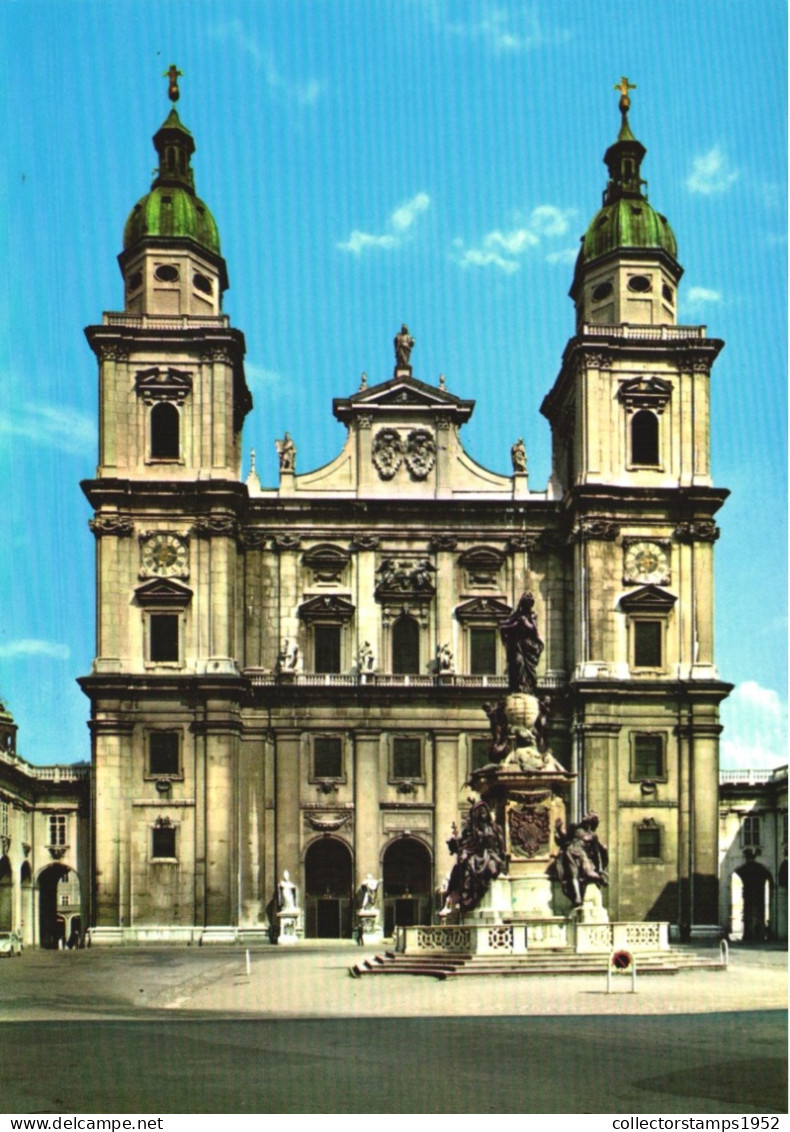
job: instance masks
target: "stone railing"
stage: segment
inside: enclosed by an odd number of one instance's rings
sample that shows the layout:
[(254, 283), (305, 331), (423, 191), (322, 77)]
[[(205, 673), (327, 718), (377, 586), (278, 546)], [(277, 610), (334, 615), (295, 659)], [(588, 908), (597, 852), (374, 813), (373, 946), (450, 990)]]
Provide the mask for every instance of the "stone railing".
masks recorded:
[(36, 779), (57, 782), (71, 782), (89, 779), (91, 769), (89, 765), (70, 765), (38, 766), (28, 765), (25, 769), (27, 774)]
[(705, 339), (707, 326), (644, 325), (614, 325), (588, 324), (584, 323), (582, 330), (582, 337), (601, 337), (634, 340), (644, 339), (673, 341), (695, 339)]
[(719, 781), (721, 785), (728, 784), (762, 785), (783, 777), (787, 777), (787, 765), (772, 769), (722, 770), (719, 774)]
[[(507, 677), (495, 675), (474, 675), (450, 673), (427, 674), (359, 673), (338, 673), (326, 674), (283, 671), (278, 673), (250, 667), (243, 670), (243, 674), (254, 687), (285, 685), (301, 687), (342, 687), (357, 686), (403, 688), (455, 687), (469, 689), (505, 691), (508, 685)], [(552, 675), (540, 678), (539, 685), (541, 689), (554, 689), (562, 687), (566, 681), (563, 676)]]
[(668, 922), (654, 922), (578, 923), (569, 916), (515, 920), (505, 924), (479, 923), (470, 924), (398, 927), (395, 934), (395, 947), (398, 952), (409, 954), (471, 954), (476, 955), (517, 954), (545, 950), (605, 955), (621, 948), (636, 953), (666, 951), (669, 947)]
[(199, 315), (195, 316), (179, 315), (136, 315), (123, 312), (104, 312), (103, 317), (103, 325), (137, 329), (168, 330), (166, 329), (182, 330), (199, 327), (224, 329), (230, 327), (230, 321), (228, 315), (213, 316)]

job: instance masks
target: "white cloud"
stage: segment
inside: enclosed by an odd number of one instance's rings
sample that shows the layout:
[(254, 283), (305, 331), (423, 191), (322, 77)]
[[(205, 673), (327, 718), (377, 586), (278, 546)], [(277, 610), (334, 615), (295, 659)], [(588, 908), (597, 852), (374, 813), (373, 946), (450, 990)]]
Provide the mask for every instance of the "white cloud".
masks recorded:
[(67, 645), (40, 639), (26, 638), (9, 642), (5, 644), (0, 644), (0, 658), (16, 658), (30, 656), (44, 657), (65, 660), (70, 658), (70, 650)]
[(553, 252), (546, 255), (546, 262), (551, 264), (572, 265), (575, 263), (579, 253), (577, 248), (572, 247)]
[(491, 4), (484, 6), (480, 17), (466, 21), (447, 18), (452, 6), (430, 2), (427, 7), (437, 28), (452, 35), (479, 40), (496, 53), (525, 53), (550, 45), (567, 42), (572, 36), (569, 30), (548, 25), (540, 19), (536, 5), (525, 5), (515, 12), (508, 12), (505, 8)]
[[(508, 231), (494, 229), (485, 235), (479, 247), (464, 250), (464, 242), (460, 239), (454, 240), (454, 246), (460, 250), (456, 261), (465, 268), (470, 265), (484, 267), (492, 266), (511, 274), (520, 269), (519, 257), (540, 244), (542, 238), (563, 235), (567, 232), (570, 218), (574, 215), (574, 210), (564, 210), (552, 205), (540, 205), (533, 209), (527, 221)], [(566, 253), (554, 253), (558, 256), (564, 257)]]
[(268, 85), (275, 94), (283, 96), (287, 100), (302, 106), (312, 105), (320, 98), (324, 91), (324, 85), (314, 78), (302, 83), (292, 82), (283, 76), (271, 51), (263, 47), (257, 37), (246, 30), (242, 20), (234, 19), (215, 25), (211, 30), (211, 34), (218, 39), (229, 42), (240, 52), (247, 55), (264, 74)]
[(411, 227), (418, 215), (428, 209), (430, 205), (430, 198), (426, 193), (420, 192), (411, 199), (394, 210), (390, 218), (390, 223), (393, 228), (399, 231), (403, 231)]
[(357, 230), (353, 230), (348, 240), (337, 244), (339, 249), (359, 255), (363, 250), (375, 248), (382, 249), (390, 249), (396, 246), (398, 241), (392, 235), (374, 235)]
[(691, 306), (697, 306), (709, 303), (717, 303), (721, 302), (722, 297), (720, 292), (712, 289), (699, 286), (691, 286), (684, 296), (685, 302)]
[(407, 234), (414, 224), (418, 216), (430, 207), (430, 197), (424, 192), (420, 192), (399, 206), (391, 213), (387, 223), (391, 231), (380, 234), (368, 233), (355, 228), (347, 240), (337, 244), (338, 249), (358, 255), (367, 250), (390, 250), (397, 247), (407, 238)]
[(541, 205), (533, 209), (530, 219), (530, 226), (533, 231), (545, 236), (555, 236), (564, 235), (568, 230), (570, 218), (575, 214), (575, 210), (562, 210), (552, 205)]
[(724, 727), (721, 744), (721, 764), (724, 769), (772, 768), (787, 763), (787, 707), (778, 692), (750, 680), (738, 685), (722, 705), (721, 714)]
[(718, 146), (714, 146), (710, 151), (693, 159), (692, 172), (685, 182), (686, 187), (692, 192), (708, 195), (726, 191), (737, 179), (739, 175), (738, 170), (731, 166), (726, 156)]
[(28, 402), (12, 413), (0, 413), (0, 434), (21, 436), (67, 453), (77, 455), (89, 454), (94, 459), (97, 445), (97, 426), (93, 417), (68, 406)]

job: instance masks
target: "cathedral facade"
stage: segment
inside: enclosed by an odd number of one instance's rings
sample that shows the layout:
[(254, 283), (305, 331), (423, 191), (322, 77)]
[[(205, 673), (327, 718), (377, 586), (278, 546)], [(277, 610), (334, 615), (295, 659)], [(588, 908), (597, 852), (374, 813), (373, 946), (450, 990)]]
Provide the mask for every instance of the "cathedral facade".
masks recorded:
[(666, 920), (692, 936), (717, 923), (718, 705), (730, 689), (717, 678), (713, 648), (713, 557), (717, 512), (728, 493), (713, 486), (709, 463), (710, 372), (722, 342), (676, 320), (680, 267), (671, 225), (647, 202), (640, 173), (645, 150), (630, 131), (626, 88), (618, 137), (604, 155), (609, 174), (602, 204), (583, 238), (571, 288), (577, 319), (558, 375), (540, 407), (551, 428), (554, 466), (546, 489), (530, 486), (523, 442), (512, 445), (513, 475), (494, 474), (467, 455), (461, 434), (475, 404), (416, 376), (408, 327), (396, 334), (392, 374), (335, 399), (331, 411), (347, 428), (346, 446), (328, 466), (302, 473), (291, 437), (279, 440), (279, 485), (269, 488), (242, 472), (242, 426), (253, 404), (244, 376), (244, 337), (221, 311), (228, 277), (213, 216), (194, 191), (192, 138), (174, 108), (153, 139), (160, 161), (152, 187), (127, 218), (120, 258), (126, 305), (85, 331), (99, 365), (100, 447), (97, 475), (84, 483), (96, 539), (97, 640), (92, 672), (80, 681), (91, 702), (93, 776), (92, 913), (94, 939), (192, 938), (201, 930), (276, 931), (275, 892), (284, 871), (296, 883), (302, 937), (349, 937), (363, 880), (377, 877), (383, 927), (431, 921), (451, 862), (445, 843), (466, 802), (468, 776), (490, 759), (489, 711), (508, 685), (499, 627), (526, 590), (533, 594), (544, 647), (537, 676), (550, 752), (574, 775), (570, 818), (595, 810), (610, 854), (612, 876), (604, 897), (611, 920)]

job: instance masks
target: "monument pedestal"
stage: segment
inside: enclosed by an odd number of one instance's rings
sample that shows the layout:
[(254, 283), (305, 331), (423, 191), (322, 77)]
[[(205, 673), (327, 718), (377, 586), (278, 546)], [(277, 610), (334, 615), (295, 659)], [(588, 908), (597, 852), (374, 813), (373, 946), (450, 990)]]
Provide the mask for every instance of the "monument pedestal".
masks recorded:
[(377, 908), (358, 912), (358, 926), (361, 931), (361, 942), (364, 944), (377, 944), (381, 942), (383, 938), (383, 932)]
[(278, 937), (277, 941), (279, 945), (284, 946), (296, 944), (299, 940), (301, 934), (300, 925), (300, 913), (298, 909), (290, 909), (281, 911), (277, 913), (278, 928)]

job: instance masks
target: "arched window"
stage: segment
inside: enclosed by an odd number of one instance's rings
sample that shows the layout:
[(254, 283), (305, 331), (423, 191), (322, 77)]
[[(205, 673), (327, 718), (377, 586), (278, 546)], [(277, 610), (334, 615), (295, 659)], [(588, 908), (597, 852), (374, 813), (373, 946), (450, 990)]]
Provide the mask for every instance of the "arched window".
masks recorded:
[(153, 460), (177, 460), (180, 456), (180, 423), (178, 409), (171, 402), (163, 401), (158, 403), (152, 408), (150, 418), (150, 455)]
[(342, 842), (332, 837), (323, 837), (309, 845), (305, 859), (305, 933), (308, 938), (347, 938), (351, 936), (353, 901), (353, 863), (350, 849)]
[(419, 638), (420, 632), (418, 622), (413, 618), (406, 616), (400, 618), (394, 623), (392, 633), (392, 671), (396, 674), (418, 674), (420, 670), (420, 645)]
[(631, 461), (633, 465), (648, 466), (659, 466), (659, 424), (657, 416), (649, 410), (641, 410), (634, 415), (631, 424)]

